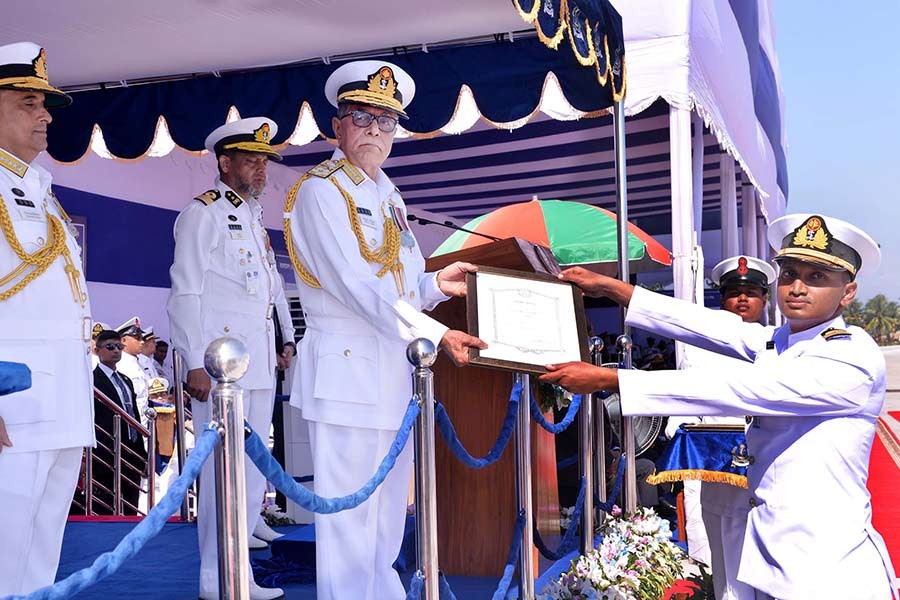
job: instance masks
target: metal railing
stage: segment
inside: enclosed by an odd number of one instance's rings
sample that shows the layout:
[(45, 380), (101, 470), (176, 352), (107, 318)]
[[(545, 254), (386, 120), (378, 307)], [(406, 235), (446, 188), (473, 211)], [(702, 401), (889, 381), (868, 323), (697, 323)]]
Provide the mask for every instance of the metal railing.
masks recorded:
[[(84, 503), (77, 497), (72, 501), (77, 510), (88, 516), (97, 515), (97, 507), (112, 515), (124, 515), (126, 509), (144, 517), (155, 504), (155, 491), (156, 429), (155, 425), (156, 411), (150, 407), (144, 412), (150, 423), (149, 429), (98, 389), (93, 388), (94, 398), (113, 414), (113, 431), (108, 431), (95, 424), (97, 449), (105, 451), (107, 458), (111, 457), (111, 464), (102, 458), (103, 453), (89, 447), (85, 449), (83, 488)], [(147, 448), (146, 459), (124, 443), (122, 435), (123, 421), (126, 433), (129, 427), (133, 428)], [(123, 498), (123, 486), (136, 486), (139, 494), (146, 494), (147, 500), (146, 512), (139, 507)], [(112, 490), (96, 478), (97, 467), (104, 467), (112, 472)]]

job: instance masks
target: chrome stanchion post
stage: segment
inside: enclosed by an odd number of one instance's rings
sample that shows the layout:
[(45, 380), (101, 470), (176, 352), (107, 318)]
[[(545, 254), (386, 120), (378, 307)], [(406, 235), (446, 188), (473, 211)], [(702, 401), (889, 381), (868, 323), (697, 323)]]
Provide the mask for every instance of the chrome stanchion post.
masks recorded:
[(215, 455), (219, 582), (219, 597), (224, 600), (249, 600), (250, 568), (248, 554), (248, 533), (247, 528), (243, 403), (242, 390), (234, 383), (246, 373), (250, 359), (246, 346), (238, 340), (231, 338), (220, 338), (209, 344), (204, 357), (204, 365), (208, 374), (217, 382), (211, 393), (212, 419), (223, 441), (215, 447)]
[(86, 448), (85, 469), (85, 515), (88, 516), (92, 515), (93, 495), (93, 448), (89, 447)]
[(424, 600), (439, 600), (439, 574), (437, 530), (434, 397), (433, 374), (430, 368), (436, 360), (436, 349), (432, 342), (421, 337), (410, 343), (407, 348), (407, 359), (415, 368), (413, 375), (413, 389), (420, 411), (415, 426), (415, 481), (417, 564), (418, 574), (424, 578)]
[[(637, 507), (637, 497), (635, 457), (636, 443), (633, 424), (633, 418), (622, 415), (620, 429), (622, 436), (621, 442), (625, 461), (625, 469), (623, 475), (624, 504), (626, 512), (633, 513)], [(632, 338), (626, 334), (622, 334), (616, 339), (617, 349), (620, 355), (620, 364), (623, 369), (632, 369)]]
[(113, 417), (113, 468), (114, 472), (113, 483), (113, 514), (118, 515), (123, 515), (122, 504), (121, 465), (121, 418), (118, 414), (114, 414)]
[(522, 387), (522, 391), (516, 425), (516, 479), (519, 514), (524, 516), (524, 525), (520, 550), (519, 571), (519, 599), (524, 600), (534, 600), (534, 570), (533, 541), (533, 517), (531, 463), (531, 428), (530, 405), (531, 399), (530, 378), (527, 374), (515, 373), (516, 380)]
[[(183, 468), (186, 458), (185, 433), (185, 411), (184, 406), (183, 371), (183, 360), (179, 352), (173, 348), (173, 355), (174, 395), (174, 401), (176, 412), (176, 440), (179, 474)], [(188, 502), (188, 493), (186, 492), (181, 509), (181, 516), (183, 520), (189, 520), (190, 516)]]
[(594, 514), (594, 470), (593, 423), (594, 419), (592, 398), (592, 394), (585, 394), (582, 398), (579, 414), (579, 427), (581, 474), (583, 479), (584, 493), (581, 527), (581, 537), (580, 550), (581, 554), (586, 554), (593, 549)]
[(157, 449), (157, 442), (156, 425), (157, 413), (153, 407), (147, 407), (144, 413), (147, 419), (149, 433), (147, 453), (148, 457), (147, 483), (148, 487), (148, 513), (155, 505), (155, 468)]
[[(594, 465), (595, 469), (597, 497), (602, 503), (607, 500), (606, 482), (607, 478), (606, 465), (606, 450), (607, 444), (606, 435), (606, 411), (599, 393), (592, 393), (590, 400), (593, 408), (594, 440)], [(589, 339), (590, 358), (593, 365), (602, 366), (602, 352), (604, 345), (602, 338), (595, 336)]]

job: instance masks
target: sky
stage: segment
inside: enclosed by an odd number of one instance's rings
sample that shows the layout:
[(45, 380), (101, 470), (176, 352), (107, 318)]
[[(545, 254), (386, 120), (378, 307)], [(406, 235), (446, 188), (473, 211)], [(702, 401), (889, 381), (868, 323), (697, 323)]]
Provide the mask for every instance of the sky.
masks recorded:
[(858, 277), (862, 301), (882, 292), (892, 300), (900, 300), (900, 165), (900, 0), (874, 0), (859, 3), (803, 0), (776, 0), (774, 4), (776, 29), (776, 45), (786, 106), (787, 158), (789, 177), (788, 212), (816, 212), (854, 223), (881, 244), (882, 262), (878, 272)]

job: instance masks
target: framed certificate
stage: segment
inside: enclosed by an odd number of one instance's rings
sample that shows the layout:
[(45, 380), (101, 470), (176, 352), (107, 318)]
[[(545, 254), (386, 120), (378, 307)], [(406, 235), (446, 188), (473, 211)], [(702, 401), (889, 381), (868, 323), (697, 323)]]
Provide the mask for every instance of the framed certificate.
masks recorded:
[(546, 373), (546, 364), (588, 360), (586, 321), (581, 290), (552, 276), (479, 266), (477, 272), (467, 274), (467, 316), (469, 332), (485, 341), (489, 347), (483, 350), (470, 347), (470, 364), (500, 369), (533, 373)]

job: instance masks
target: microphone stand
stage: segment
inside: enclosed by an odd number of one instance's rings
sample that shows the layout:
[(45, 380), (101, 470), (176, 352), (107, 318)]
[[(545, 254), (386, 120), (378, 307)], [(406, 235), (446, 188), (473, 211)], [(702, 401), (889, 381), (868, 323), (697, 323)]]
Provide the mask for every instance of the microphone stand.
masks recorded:
[(410, 222), (418, 222), (424, 225), (428, 225), (432, 224), (441, 226), (479, 236), (495, 241), (501, 241), (502, 238), (470, 230), (457, 225), (450, 221), (440, 222), (416, 216), (412, 214), (408, 214), (407, 217)]

